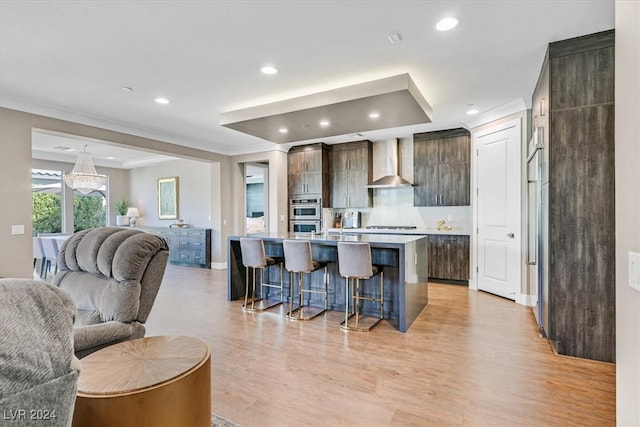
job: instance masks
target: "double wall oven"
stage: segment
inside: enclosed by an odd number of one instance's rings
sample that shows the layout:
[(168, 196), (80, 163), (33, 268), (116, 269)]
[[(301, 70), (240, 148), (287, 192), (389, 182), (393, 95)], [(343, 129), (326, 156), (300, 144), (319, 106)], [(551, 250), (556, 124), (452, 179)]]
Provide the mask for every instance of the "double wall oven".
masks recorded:
[(290, 200), (289, 208), (290, 232), (320, 232), (321, 228), (322, 212), (322, 204), (320, 198), (299, 198)]

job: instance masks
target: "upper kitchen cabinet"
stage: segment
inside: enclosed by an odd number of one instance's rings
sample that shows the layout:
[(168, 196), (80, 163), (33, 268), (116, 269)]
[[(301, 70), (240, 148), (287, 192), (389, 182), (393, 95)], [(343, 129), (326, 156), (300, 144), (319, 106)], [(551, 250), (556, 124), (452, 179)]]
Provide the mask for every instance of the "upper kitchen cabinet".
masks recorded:
[(288, 186), (289, 198), (304, 196), (310, 196), (321, 197), (323, 206), (327, 206), (329, 202), (329, 191), (330, 187), (329, 176), (329, 150), (328, 145), (321, 143), (292, 147), (288, 154)]
[(614, 111), (614, 50), (615, 42), (614, 29), (549, 44), (538, 82), (533, 97), (533, 124), (539, 143), (543, 143), (546, 174), (542, 181), (543, 215), (542, 222), (543, 272), (541, 285), (542, 325), (557, 353), (615, 363), (615, 323), (615, 236), (612, 225), (615, 216)]
[(360, 141), (333, 145), (331, 155), (331, 207), (336, 208), (358, 208), (371, 206), (371, 191), (365, 187), (370, 183), (372, 176), (372, 147), (370, 141)]
[(414, 206), (461, 206), (470, 205), (470, 132), (462, 128), (414, 134)]

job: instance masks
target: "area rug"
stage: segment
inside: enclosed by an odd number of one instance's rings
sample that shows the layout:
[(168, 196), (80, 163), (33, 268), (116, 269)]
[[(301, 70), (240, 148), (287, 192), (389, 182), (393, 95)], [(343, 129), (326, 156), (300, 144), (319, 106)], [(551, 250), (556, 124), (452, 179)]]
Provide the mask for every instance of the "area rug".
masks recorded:
[(242, 427), (242, 426), (238, 424), (223, 417), (213, 414), (212, 417), (211, 426), (214, 427)]

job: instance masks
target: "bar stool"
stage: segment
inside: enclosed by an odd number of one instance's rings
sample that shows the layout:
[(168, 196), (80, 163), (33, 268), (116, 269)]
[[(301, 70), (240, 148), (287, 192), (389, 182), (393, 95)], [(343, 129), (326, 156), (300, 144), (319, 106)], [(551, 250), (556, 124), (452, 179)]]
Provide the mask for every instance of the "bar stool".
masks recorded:
[[(312, 259), (311, 243), (307, 240), (283, 240), (283, 247), (285, 259), (285, 268), (290, 272), (290, 296), (291, 300), (287, 317), (293, 320), (309, 320), (325, 312), (328, 307), (328, 287), (327, 262)], [(304, 289), (303, 278), (304, 273), (310, 274), (324, 267), (324, 290)], [(307, 306), (307, 311), (311, 313), (305, 316), (303, 302), (305, 293), (315, 293), (324, 295), (324, 309), (316, 307)], [(298, 287), (299, 303), (298, 307), (294, 308), (293, 300), (294, 292), (294, 274), (298, 272)], [(292, 314), (297, 310), (297, 315)]]
[[(345, 278), (345, 285), (346, 289), (345, 298), (345, 320), (341, 324), (342, 330), (368, 331), (376, 325), (384, 316), (384, 273), (381, 266), (372, 265), (371, 251), (369, 243), (353, 242), (337, 242), (339, 270), (341, 276)], [(380, 298), (364, 296), (360, 295), (360, 279), (368, 279), (380, 273)], [(380, 304), (380, 317), (360, 316), (360, 300), (374, 301)], [(350, 316), (349, 309), (349, 300), (356, 300), (353, 312)], [(355, 314), (355, 324), (349, 324), (349, 318)], [(355, 279), (355, 294), (350, 291), (352, 284)]]
[[(267, 257), (265, 254), (264, 243), (262, 239), (254, 238), (240, 238), (240, 242), (242, 258), (242, 262), (246, 269), (245, 282), (246, 280), (245, 295), (245, 301), (241, 308), (248, 312), (261, 311), (282, 304), (283, 300), (283, 262), (282, 258), (276, 257)], [(274, 285), (270, 283), (264, 283), (264, 274), (265, 268), (280, 264), (280, 285)], [(280, 289), (280, 301), (270, 300), (264, 297), (264, 287)], [(256, 270), (260, 269), (260, 298), (256, 299)], [(249, 269), (252, 269), (252, 291), (251, 300), (249, 306)], [(260, 302), (258, 306), (254, 304)]]

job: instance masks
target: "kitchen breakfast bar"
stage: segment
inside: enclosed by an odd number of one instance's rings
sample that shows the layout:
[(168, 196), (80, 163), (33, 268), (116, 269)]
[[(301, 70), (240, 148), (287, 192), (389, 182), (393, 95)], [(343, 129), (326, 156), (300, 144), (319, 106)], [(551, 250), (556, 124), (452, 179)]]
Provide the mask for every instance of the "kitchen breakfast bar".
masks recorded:
[[(338, 268), (337, 243), (342, 241), (351, 242), (366, 242), (370, 244), (373, 264), (384, 268), (384, 317), (397, 327), (399, 331), (405, 332), (428, 303), (427, 268), (428, 252), (427, 238), (423, 235), (337, 234), (283, 233), (271, 233), (267, 234), (253, 234), (246, 236), (263, 239), (267, 256), (284, 257), (282, 240), (310, 240), (312, 248), (313, 259), (328, 261), (329, 288), (328, 303), (330, 310), (345, 311), (345, 279), (340, 276)], [(245, 268), (242, 263), (242, 256), (240, 246), (240, 238), (245, 236), (230, 236), (228, 240), (228, 289), (227, 296), (229, 301), (244, 298), (245, 290)], [(304, 285), (318, 290), (323, 288), (323, 276), (321, 272), (312, 273), (310, 283)], [(280, 270), (275, 267), (267, 269), (265, 281), (280, 283)], [(285, 269), (284, 276), (284, 301), (289, 302), (289, 274)], [(324, 306), (323, 299), (312, 294), (305, 303), (314, 306)], [(362, 306), (363, 313), (375, 316), (376, 308), (367, 301)], [(368, 281), (363, 286), (373, 293), (378, 288)]]

